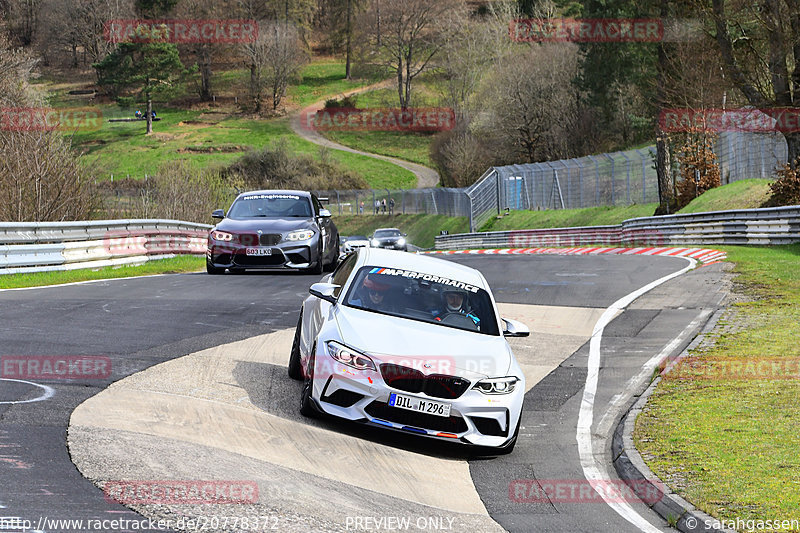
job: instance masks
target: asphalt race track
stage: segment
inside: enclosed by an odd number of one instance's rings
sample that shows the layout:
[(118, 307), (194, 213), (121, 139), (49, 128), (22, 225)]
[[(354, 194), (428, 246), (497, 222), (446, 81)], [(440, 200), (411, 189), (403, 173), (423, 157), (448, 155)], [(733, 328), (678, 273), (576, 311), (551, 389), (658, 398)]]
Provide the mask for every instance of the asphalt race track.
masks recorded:
[[(297, 411), (300, 385), (286, 377), (285, 366), (301, 300), (317, 277), (288, 273), (211, 276), (192, 274), (106, 281), (42, 289), (0, 291), (0, 356), (107, 356), (112, 370), (109, 378), (28, 382), (0, 380), (0, 531), (15, 531), (12, 519), (25, 520), (29, 531), (92, 531), (52, 523), (48, 520), (175, 518), (207, 515), (264, 517), (258, 530), (307, 531), (447, 530), (452, 531), (668, 531), (670, 526), (641, 503), (622, 502), (627, 511), (585, 492), (533, 499), (531, 489), (547, 485), (582, 486), (588, 468), (598, 468), (614, 479), (610, 458), (610, 434), (638, 390), (631, 380), (655, 354), (682, 349), (724, 301), (730, 281), (724, 262), (696, 268), (649, 291), (616, 315), (603, 332), (596, 392), (592, 397), (589, 433), (579, 442), (577, 429), (587, 410), (584, 394), (593, 328), (608, 307), (632, 291), (685, 268), (689, 262), (680, 258), (640, 256), (453, 256), (447, 258), (480, 269), (489, 280), (503, 315), (525, 321), (533, 330), (530, 338), (510, 340), (532, 387), (527, 391), (519, 442), (511, 456), (475, 459), (459, 448), (324, 420), (306, 421)], [(250, 480), (258, 484), (258, 501), (235, 505), (132, 505), (135, 511), (106, 499), (95, 483), (112, 480)], [(244, 531), (254, 527), (212, 527), (207, 522), (205, 530)], [(620, 516), (623, 511), (638, 517), (632, 522)]]

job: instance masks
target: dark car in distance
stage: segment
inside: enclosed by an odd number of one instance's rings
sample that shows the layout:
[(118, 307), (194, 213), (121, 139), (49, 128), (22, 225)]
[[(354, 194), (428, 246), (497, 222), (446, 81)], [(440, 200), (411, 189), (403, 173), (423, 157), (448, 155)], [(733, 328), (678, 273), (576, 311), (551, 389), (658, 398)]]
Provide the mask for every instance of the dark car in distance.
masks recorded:
[(232, 272), (245, 270), (296, 269), (319, 275), (326, 268), (334, 269), (339, 257), (339, 235), (330, 213), (316, 196), (310, 192), (287, 190), (263, 190), (242, 193), (233, 202), (227, 214), (220, 209), (213, 212), (211, 216), (222, 220), (209, 232), (207, 259), (207, 273), (212, 274), (222, 274), (226, 269)]
[(396, 228), (383, 228), (375, 230), (370, 240), (371, 247), (407, 251), (407, 242), (405, 238), (407, 235)]

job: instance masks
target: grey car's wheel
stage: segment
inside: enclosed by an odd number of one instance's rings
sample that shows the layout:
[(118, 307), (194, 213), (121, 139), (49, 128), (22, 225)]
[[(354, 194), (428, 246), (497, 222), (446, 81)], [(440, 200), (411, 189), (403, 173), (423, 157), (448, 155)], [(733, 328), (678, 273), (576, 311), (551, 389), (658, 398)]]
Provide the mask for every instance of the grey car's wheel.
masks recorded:
[(224, 273), (225, 269), (213, 266), (212, 264), (207, 261), (206, 264), (206, 269), (208, 274), (214, 275), (218, 275)]
[(331, 262), (325, 267), (325, 271), (331, 272), (335, 269), (339, 261), (340, 252), (340, 248), (338, 244), (337, 244), (335, 252), (332, 256)]
[(303, 375), (301, 363), (301, 356), (299, 347), (300, 341), (302, 322), (302, 308), (299, 317), (290, 354), (290, 357), (288, 367), (288, 374), (290, 378), (297, 380), (303, 380)]
[(300, 412), (303, 416), (313, 418), (318, 417), (318, 412), (313, 400), (312, 395), (316, 345), (315, 345), (310, 356), (308, 369), (301, 395), (300, 406)]

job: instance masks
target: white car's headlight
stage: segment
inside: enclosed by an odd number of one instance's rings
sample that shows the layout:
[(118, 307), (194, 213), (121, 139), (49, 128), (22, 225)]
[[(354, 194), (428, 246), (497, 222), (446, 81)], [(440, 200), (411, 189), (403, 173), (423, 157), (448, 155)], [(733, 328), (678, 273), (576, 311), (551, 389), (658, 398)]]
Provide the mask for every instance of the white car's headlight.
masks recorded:
[(519, 379), (510, 375), (510, 377), (494, 378), (485, 379), (478, 382), (473, 388), (485, 394), (508, 394), (513, 392)]
[(297, 230), (299, 231), (294, 231), (287, 234), (285, 238), (289, 241), (300, 241), (310, 239), (314, 234), (314, 230)]
[(231, 242), (233, 239), (233, 234), (217, 230), (211, 231), (211, 236), (213, 240), (227, 242)]
[(376, 370), (376, 367), (372, 359), (365, 355), (344, 345), (334, 341), (328, 341), (326, 345), (328, 353), (333, 359), (341, 363), (359, 370)]

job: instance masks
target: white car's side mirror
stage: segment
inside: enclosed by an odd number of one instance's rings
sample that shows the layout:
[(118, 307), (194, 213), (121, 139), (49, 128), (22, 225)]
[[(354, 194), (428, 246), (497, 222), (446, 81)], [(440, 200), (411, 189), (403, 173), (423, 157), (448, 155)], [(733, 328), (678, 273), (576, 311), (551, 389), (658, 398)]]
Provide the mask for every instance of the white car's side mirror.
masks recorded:
[(506, 337), (525, 337), (529, 336), (530, 332), (529, 328), (524, 324), (515, 320), (502, 318), (505, 325), (505, 327), (502, 334)]
[(333, 304), (336, 304), (336, 298), (334, 295), (334, 291), (340, 286), (329, 283), (323, 283), (319, 282), (312, 285), (309, 290), (310, 294), (316, 297), (327, 301)]

